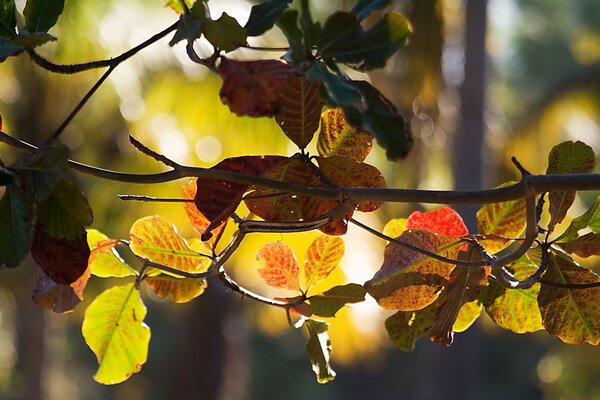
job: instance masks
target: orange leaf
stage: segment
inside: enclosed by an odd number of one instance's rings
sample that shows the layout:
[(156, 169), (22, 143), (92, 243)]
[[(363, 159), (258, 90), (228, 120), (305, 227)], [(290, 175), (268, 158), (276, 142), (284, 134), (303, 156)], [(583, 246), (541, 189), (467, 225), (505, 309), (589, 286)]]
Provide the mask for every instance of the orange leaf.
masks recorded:
[(294, 142), (298, 147), (303, 149), (309, 144), (313, 137), (319, 126), (319, 118), (323, 104), (320, 98), (320, 82), (307, 80), (304, 77), (296, 75), (290, 75), (279, 92), (279, 96), (281, 107), (275, 118), (276, 121), (288, 138)]
[(265, 260), (265, 265), (257, 270), (267, 284), (273, 287), (294, 290), (300, 290), (299, 281), (299, 264), (293, 253), (292, 249), (287, 245), (281, 242), (273, 242), (265, 245), (260, 249), (257, 255), (257, 260)]
[[(193, 228), (199, 235), (202, 235), (210, 225), (210, 221), (200, 212), (194, 203), (186, 202), (184, 205), (184, 209)], [(188, 200), (195, 199), (197, 190), (197, 178), (192, 178), (182, 189), (182, 194), (183, 198)], [(218, 236), (219, 232), (226, 226), (222, 223), (211, 232), (214, 236)]]
[(345, 249), (344, 242), (341, 238), (329, 236), (321, 236), (314, 240), (308, 249), (306, 255), (304, 270), (306, 286), (307, 291), (311, 286), (315, 286), (322, 282), (339, 264), (343, 257)]
[(364, 161), (372, 149), (372, 135), (368, 132), (354, 127), (347, 122), (342, 109), (338, 108), (329, 109), (322, 113), (321, 118), (321, 129), (318, 136), (317, 149), (320, 156), (327, 157), (335, 155), (348, 157), (360, 162)]
[(414, 211), (408, 218), (406, 228), (409, 229), (423, 229), (428, 230), (431, 232), (442, 234), (446, 236), (457, 238), (467, 235), (468, 231), (460, 215), (450, 207), (444, 207), (433, 211), (425, 212)]
[(46, 309), (50, 309), (57, 313), (64, 313), (73, 311), (75, 307), (83, 300), (83, 292), (90, 276), (90, 269), (88, 268), (79, 278), (78, 280), (70, 284), (60, 284), (55, 282), (50, 278), (45, 275), (39, 277), (32, 296), (33, 301), (40, 306)]
[(153, 277), (147, 277), (146, 282), (159, 299), (163, 299), (169, 296), (172, 303), (183, 303), (188, 302), (202, 294), (207, 286), (206, 280), (202, 279), (198, 279), (186, 278), (182, 279), (163, 274)]
[(223, 58), (218, 68), (218, 73), (224, 81), (219, 94), (223, 103), (229, 106), (232, 112), (240, 116), (274, 116), (280, 108), (279, 92), (287, 79), (294, 71), (293, 67), (276, 60), (242, 61), (236, 61)]

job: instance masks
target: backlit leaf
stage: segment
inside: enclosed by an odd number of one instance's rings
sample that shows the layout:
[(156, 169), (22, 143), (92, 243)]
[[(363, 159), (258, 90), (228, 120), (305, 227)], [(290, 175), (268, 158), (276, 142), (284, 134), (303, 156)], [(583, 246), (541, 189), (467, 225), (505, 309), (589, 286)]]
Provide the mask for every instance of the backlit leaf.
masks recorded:
[(207, 285), (206, 279), (178, 278), (163, 274), (160, 275), (146, 278), (146, 282), (159, 299), (163, 299), (169, 297), (172, 303), (186, 303), (199, 296), (203, 293)]
[(280, 108), (275, 116), (275, 120), (286, 135), (293, 142), (300, 148), (303, 149), (309, 144), (313, 137), (319, 126), (319, 120), (323, 104), (320, 97), (320, 91), (321, 87), (320, 82), (307, 80), (303, 76), (295, 75), (290, 75), (283, 85), (279, 94)]
[(337, 312), (348, 303), (356, 303), (364, 301), (366, 290), (360, 285), (352, 283), (344, 285), (336, 286), (317, 296), (311, 296), (309, 300), (311, 309), (315, 315), (322, 317), (334, 317)]
[[(514, 241), (509, 238), (517, 238), (524, 232), (526, 225), (526, 208), (524, 199), (498, 203), (485, 204), (479, 209), (477, 213), (478, 233), (485, 235), (497, 235), (481, 242), (485, 249), (491, 253), (496, 253), (506, 248)], [(513, 182), (510, 182), (500, 187), (509, 185)]]
[[(542, 317), (543, 324), (548, 332), (560, 338), (563, 342), (571, 344), (580, 344), (586, 342), (592, 345), (597, 345), (600, 341), (600, 287), (584, 289), (565, 289), (555, 287), (542, 283), (538, 298), (538, 302)], [(592, 271), (578, 266), (574, 261), (564, 254), (554, 253), (549, 256), (548, 270), (542, 277), (548, 281), (566, 284), (579, 284), (600, 282), (600, 277)]]
[(87, 232), (83, 231), (82, 235), (72, 239), (67, 239), (55, 238), (51, 236), (38, 224), (34, 230), (33, 241), (31, 247), (31, 255), (47, 276), (59, 284), (70, 284), (77, 281), (85, 272), (88, 266), (88, 260), (90, 253), (86, 238)]
[(186, 272), (197, 273), (205, 272), (210, 265), (211, 261), (207, 256), (194, 251), (189, 247), (184, 238), (178, 235), (174, 226), (162, 217), (157, 216), (143, 218), (136, 221), (132, 226), (130, 230), (130, 248), (132, 252), (153, 262)]
[(288, 309), (291, 315), (302, 316), (306, 318), (310, 318), (313, 314), (310, 306), (303, 300), (303, 296), (296, 296), (292, 297), (275, 297), (274, 300), (280, 301), (284, 302), (288, 304), (292, 304)]
[(264, 260), (264, 266), (258, 269), (259, 274), (267, 284), (273, 287), (291, 290), (300, 290), (299, 279), (299, 264), (291, 248), (283, 242), (271, 242), (263, 246), (259, 251), (257, 255), (257, 260)]
[(409, 229), (424, 229), (434, 233), (438, 233), (450, 237), (459, 238), (468, 234), (468, 231), (460, 215), (450, 207), (444, 207), (436, 210), (426, 212), (414, 211), (408, 218), (406, 228)]
[[(313, 219), (320, 218), (334, 210), (339, 204), (337, 200), (321, 199), (313, 197), (308, 197), (303, 204), (303, 215), (305, 219)], [(321, 232), (330, 235), (344, 235), (347, 231), (347, 222), (351, 219), (354, 212), (354, 209), (350, 209), (344, 214), (335, 218), (331, 217), (334, 221), (320, 228)]]
[(487, 280), (490, 272), (489, 268), (483, 267), (458, 267), (452, 271), (449, 282), (441, 294), (436, 304), (436, 313), (435, 322), (430, 330), (429, 335), (432, 341), (444, 345), (451, 345), (453, 338), (453, 327), (457, 319), (460, 310), (465, 304), (476, 300), (479, 296), (481, 287), (487, 284)]
[(429, 330), (433, 325), (435, 321), (435, 305), (433, 304), (425, 308), (417, 311), (400, 311), (385, 320), (385, 326), (389, 337), (395, 347), (403, 351), (408, 352), (414, 350), (415, 344), (418, 339), (427, 336)]
[(276, 60), (242, 61), (236, 61), (223, 58), (218, 68), (218, 72), (223, 81), (219, 94), (222, 102), (229, 107), (232, 112), (239, 116), (273, 116), (280, 110), (281, 106), (279, 94), (286, 81), (293, 73), (293, 67)]
[(7, 186), (0, 204), (0, 265), (4, 265), (10, 268), (17, 267), (25, 257), (29, 250), (32, 238), (32, 223), (34, 215), (33, 205), (26, 195), (15, 184)]
[[(195, 232), (202, 235), (210, 225), (210, 221), (199, 211), (194, 202), (184, 202), (184, 209)], [(187, 200), (194, 200), (197, 192), (197, 178), (193, 178), (182, 188), (182, 197)], [(221, 230), (225, 228), (225, 224), (222, 224), (215, 228), (211, 233), (213, 237), (217, 236)], [(211, 241), (209, 243), (212, 247)]]
[(320, 236), (312, 242), (307, 251), (304, 267), (305, 281), (306, 283), (305, 290), (308, 290), (311, 286), (315, 286), (322, 282), (339, 264), (344, 256), (345, 248), (344, 242), (340, 237), (324, 236)]
[(93, 219), (92, 215), (92, 211), (86, 198), (76, 185), (67, 179), (61, 178), (50, 195), (38, 205), (38, 222), (41, 223), (47, 233), (53, 237), (58, 238), (73, 239), (82, 235), (85, 231), (84, 227), (90, 225)]
[(10, 40), (14, 45), (22, 46), (28, 49), (32, 49), (36, 47), (40, 46), (49, 42), (55, 41), (58, 39), (50, 34), (43, 32), (39, 33), (20, 34)]
[(304, 325), (307, 327), (309, 338), (306, 347), (310, 360), (318, 382), (322, 384), (332, 381), (336, 375), (329, 363), (331, 354), (331, 342), (327, 332), (328, 324), (323, 322), (312, 320), (307, 320)]
[(354, 127), (347, 122), (343, 112), (340, 108), (331, 108), (322, 113), (321, 118), (321, 129), (318, 136), (317, 149), (320, 156), (325, 157), (336, 155), (348, 157), (360, 162), (364, 161), (372, 149), (372, 135), (368, 132)]
[(63, 10), (64, 4), (64, 0), (27, 0), (27, 2), (23, 12), (25, 19), (26, 27), (29, 32), (46, 32), (55, 25)]
[(482, 305), (479, 301), (473, 301), (464, 304), (460, 309), (457, 317), (452, 328), (452, 332), (458, 333), (466, 331), (477, 319), (481, 315)]
[[(196, 208), (211, 222), (202, 235), (204, 241), (208, 240), (212, 235), (209, 233), (226, 221), (240, 204), (243, 194), (249, 189), (247, 184), (238, 183), (212, 178), (198, 178), (196, 182), (197, 186), (197, 190), (195, 198), (195, 202)], [(211, 168), (213, 170), (217, 170), (240, 173), (249, 175), (260, 176), (267, 170), (277, 164), (286, 161), (287, 157), (275, 156), (243, 156), (225, 159)]]
[[(341, 187), (386, 188), (385, 179), (378, 169), (368, 164), (359, 162), (347, 157), (338, 156), (326, 157), (318, 157), (318, 162), (322, 172), (325, 176)], [(372, 212), (379, 208), (382, 204), (381, 202), (371, 201), (363, 201), (355, 208), (359, 211), (366, 212)]]
[(46, 309), (52, 310), (57, 313), (64, 313), (73, 311), (76, 306), (83, 300), (83, 292), (88, 280), (90, 276), (90, 270), (87, 268), (83, 275), (76, 281), (70, 284), (58, 284), (48, 277), (43, 275), (38, 278), (32, 297), (33, 302)]
[[(437, 298), (442, 288), (447, 282), (455, 265), (442, 262), (390, 242), (385, 248), (383, 265), (373, 278), (365, 283), (365, 287), (368, 293), (375, 298), (382, 308), (407, 311), (413, 311), (421, 309), (434, 302)], [(425, 230), (405, 231), (398, 239), (404, 242), (447, 258), (454, 259), (463, 244), (455, 238), (433, 233)]]
[(271, 28), (287, 8), (289, 4), (293, 0), (267, 0), (252, 7), (249, 18), (244, 28), (249, 36), (259, 36)]
[(407, 218), (397, 218), (391, 220), (387, 222), (383, 229), (383, 234), (387, 236), (392, 238), (396, 238), (400, 236), (407, 228)]
[[(16, 34), (15, 30), (16, 24), (16, 6), (14, 0), (0, 0), (0, 37), (9, 38), (13, 38)], [(0, 128), (1, 131), (1, 125)]]
[(172, 9), (179, 14), (183, 14), (186, 10), (185, 11), (185, 7), (190, 8), (192, 7), (193, 3), (192, 1), (188, 0), (168, 0), (165, 5), (165, 7), (168, 7)]
[[(593, 170), (595, 163), (595, 157), (594, 152), (591, 147), (580, 141), (575, 142), (567, 141), (556, 146), (551, 150), (548, 160), (548, 166), (546, 174), (564, 174), (589, 173)], [(575, 192), (552, 192), (548, 195), (551, 220), (547, 229), (552, 232), (556, 224), (560, 223), (575, 200)]]
[(232, 51), (246, 44), (246, 31), (239, 24), (236, 19), (225, 13), (224, 12), (218, 20), (205, 19), (204, 24), (204, 34), (207, 40), (214, 46), (226, 52)]
[(51, 194), (59, 179), (61, 174), (66, 168), (68, 164), (69, 149), (63, 145), (56, 145), (41, 148), (16, 165), (15, 169), (22, 180), (26, 191), (31, 198), (36, 202), (40, 202), (44, 200)]
[(595, 202), (586, 213), (572, 220), (569, 226), (562, 235), (557, 238), (557, 242), (565, 243), (573, 240), (579, 237), (579, 231), (586, 228), (590, 228), (595, 233), (600, 233), (600, 197), (598, 197)]
[(565, 252), (575, 254), (581, 257), (600, 256), (600, 234), (592, 233), (588, 233), (578, 238), (568, 242), (564, 243), (557, 243), (555, 244), (565, 251)]
[(94, 229), (87, 229), (87, 241), (91, 252), (88, 261), (88, 267), (93, 275), (104, 278), (109, 277), (123, 277), (136, 275), (132, 269), (128, 266), (115, 249), (118, 244), (122, 244), (119, 240), (110, 239), (104, 234)]
[(134, 373), (139, 372), (146, 361), (150, 336), (150, 328), (143, 322), (147, 311), (133, 282), (127, 285), (113, 287), (100, 294), (88, 307), (85, 313), (82, 328), (82, 333), (86, 342), (95, 354), (99, 363), (99, 367), (94, 377), (97, 382), (105, 384), (115, 384), (125, 381)]
[[(538, 303), (538, 295), (540, 291), (540, 284), (536, 283), (531, 288), (525, 289), (507, 289), (495, 282), (490, 281), (489, 286), (484, 289), (482, 297), (487, 313), (498, 326), (516, 333), (522, 333), (533, 332), (544, 329)], [(512, 265), (510, 269), (513, 274), (517, 279), (522, 280), (526, 278), (535, 272), (537, 268), (529, 263), (522, 260)]]

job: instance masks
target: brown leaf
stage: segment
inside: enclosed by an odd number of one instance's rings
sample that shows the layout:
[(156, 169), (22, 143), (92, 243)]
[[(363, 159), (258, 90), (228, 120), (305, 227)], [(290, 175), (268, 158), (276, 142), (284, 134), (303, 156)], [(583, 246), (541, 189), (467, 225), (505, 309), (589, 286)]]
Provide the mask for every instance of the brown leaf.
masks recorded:
[(57, 313), (64, 313), (72, 311), (83, 299), (83, 292), (91, 274), (90, 269), (86, 269), (83, 275), (77, 280), (69, 285), (67, 284), (59, 284), (45, 275), (41, 275), (38, 279), (31, 299), (40, 306), (46, 309), (50, 309)]
[(584, 235), (568, 242), (564, 243), (556, 243), (556, 245), (563, 249), (566, 253), (573, 253), (579, 256), (584, 258), (592, 256), (600, 256), (600, 234), (590, 232), (590, 233)]
[(348, 123), (341, 108), (331, 108), (322, 113), (321, 118), (321, 129), (318, 136), (317, 149), (320, 156), (327, 157), (335, 155), (348, 157), (360, 162), (364, 161), (372, 149), (372, 136), (369, 132), (354, 127)]
[[(339, 205), (339, 201), (333, 200), (310, 197), (306, 199), (303, 205), (303, 215), (305, 219), (313, 219), (321, 217), (334, 209)], [(354, 210), (350, 209), (343, 217), (332, 222), (320, 228), (323, 233), (330, 235), (344, 235), (347, 231), (347, 223), (353, 217)]]
[(291, 66), (276, 60), (242, 61), (236, 61), (223, 58), (218, 68), (218, 73), (224, 81), (219, 93), (223, 103), (229, 106), (232, 112), (240, 116), (250, 116), (254, 117), (275, 115), (281, 108), (279, 93), (285, 82), (295, 72)]

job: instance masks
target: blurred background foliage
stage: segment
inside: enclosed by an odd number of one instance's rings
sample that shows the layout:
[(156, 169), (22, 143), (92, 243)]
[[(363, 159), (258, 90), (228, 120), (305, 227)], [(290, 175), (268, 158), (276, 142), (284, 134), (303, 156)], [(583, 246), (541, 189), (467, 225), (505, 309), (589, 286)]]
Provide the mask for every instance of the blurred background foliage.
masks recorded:
[[(337, 380), (327, 386), (317, 385), (305, 354), (302, 334), (289, 328), (283, 312), (241, 300), (214, 282), (202, 297), (186, 305), (172, 305), (146, 294), (152, 336), (148, 361), (142, 372), (116, 387), (104, 387), (92, 381), (96, 361), (81, 337), (80, 326), (84, 308), (109, 283), (96, 279), (88, 286), (84, 303), (71, 315), (55, 315), (37, 308), (29, 299), (39, 269), (29, 261), (20, 269), (3, 271), (0, 283), (0, 399), (343, 399), (377, 398), (462, 399), (600, 399), (600, 350), (586, 346), (570, 347), (542, 333), (521, 336), (499, 330), (484, 315), (471, 330), (457, 336), (450, 349), (420, 341), (412, 354), (392, 349), (382, 324), (387, 315), (369, 301), (346, 308), (330, 321)], [(366, 159), (384, 172), (389, 186), (430, 189), (493, 187), (517, 176), (508, 159), (514, 154), (532, 173), (544, 173), (550, 147), (564, 140), (584, 140), (600, 154), (600, 3), (596, 0), (396, 0), (391, 7), (407, 13), (415, 28), (410, 44), (369, 79), (393, 101), (410, 122), (417, 145), (406, 161), (388, 163), (378, 149)], [(129, 146), (127, 134), (181, 163), (208, 167), (227, 157), (248, 154), (294, 154), (273, 119), (237, 118), (218, 100), (219, 78), (187, 60), (183, 44), (170, 48), (165, 39), (119, 67), (61, 137), (77, 160), (101, 167), (132, 172), (156, 172), (165, 168)], [(114, 56), (148, 38), (178, 18), (161, 0), (91, 1), (69, 0), (54, 33), (60, 40), (43, 48), (43, 54), (58, 63), (74, 63)], [(51, 75), (22, 57), (0, 64), (0, 110), (6, 131), (36, 144), (48, 135), (101, 74), (99, 70), (72, 76)], [(87, 194), (96, 216), (94, 226), (112, 237), (127, 238), (130, 225), (141, 216), (160, 214), (170, 219), (186, 237), (194, 236), (181, 205), (121, 202), (118, 193), (179, 197), (183, 182), (151, 186), (133, 186), (73, 176)], [(326, 281), (327, 287), (343, 282), (365, 282), (380, 265), (384, 243), (352, 228), (345, 238), (347, 252), (341, 268)], [(291, 245), (301, 261), (314, 233), (287, 235), (250, 235), (229, 267), (241, 284), (266, 295), (280, 296), (289, 294), (271, 291), (257, 279), (255, 254), (263, 243), (280, 239)], [(405, 216), (424, 205), (387, 204), (377, 216), (360, 215), (359, 219), (380, 228), (391, 218)], [(251, 5), (244, 0), (210, 1), (213, 19), (224, 10), (244, 23)], [(352, 7), (352, 0), (313, 3), (315, 17), (322, 18), (335, 9)], [(280, 47), (285, 41), (277, 30), (251, 44)], [(280, 56), (240, 50), (230, 56), (242, 59)], [(15, 150), (1, 148), (2, 157), (8, 164), (20, 156)], [(592, 202), (597, 192), (580, 196), (576, 212)], [(472, 223), (473, 209), (466, 209), (465, 220)], [(210, 51), (201, 42), (197, 51)], [(477, 59), (477, 40), (483, 49)]]

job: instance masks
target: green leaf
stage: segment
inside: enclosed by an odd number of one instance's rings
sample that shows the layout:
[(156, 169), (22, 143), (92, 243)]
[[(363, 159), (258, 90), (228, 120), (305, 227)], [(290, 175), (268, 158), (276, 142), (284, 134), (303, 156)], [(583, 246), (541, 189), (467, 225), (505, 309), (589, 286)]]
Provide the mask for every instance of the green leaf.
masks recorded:
[(385, 326), (389, 337), (395, 347), (403, 351), (408, 352), (414, 350), (415, 344), (418, 339), (426, 336), (433, 325), (435, 321), (435, 303), (423, 309), (416, 311), (400, 311), (385, 320)]
[[(588, 173), (592, 172), (595, 164), (595, 157), (593, 149), (584, 143), (579, 141), (575, 142), (567, 141), (556, 146), (551, 150), (548, 160), (548, 166), (546, 174), (565, 174)], [(565, 217), (568, 210), (574, 202), (576, 194), (575, 192), (553, 192), (548, 195), (551, 220), (547, 229), (552, 232), (557, 224), (561, 222)]]
[(343, 239), (331, 236), (323, 235), (314, 240), (309, 247), (306, 254), (304, 269), (305, 279), (306, 284), (305, 289), (307, 292), (311, 286), (315, 286), (322, 282), (339, 264), (344, 256), (345, 248)]
[(356, 15), (359, 20), (365, 19), (368, 15), (377, 10), (385, 7), (392, 2), (389, 0), (358, 0), (356, 5), (352, 8), (351, 12)]
[(32, 236), (33, 206), (27, 195), (14, 185), (8, 185), (0, 203), (0, 265), (5, 265), (10, 268), (17, 267), (28, 253), (31, 244)]
[(49, 33), (42, 32), (40, 33), (20, 34), (10, 40), (16, 45), (22, 46), (28, 49), (32, 49), (39, 46), (52, 41), (56, 41), (58, 39)]
[(93, 275), (104, 278), (109, 277), (120, 277), (135, 276), (134, 271), (125, 262), (114, 248), (122, 242), (117, 240), (109, 239), (106, 235), (95, 229), (87, 229), (87, 239), (88, 245), (91, 251), (88, 261), (88, 265)]
[(206, 19), (204, 25), (204, 34), (209, 42), (215, 47), (225, 51), (226, 52), (232, 51), (242, 46), (247, 44), (246, 40), (247, 36), (246, 31), (239, 24), (236, 19), (223, 12), (221, 17), (217, 20)]
[(53, 191), (61, 175), (67, 167), (68, 163), (69, 149), (63, 145), (56, 145), (41, 148), (25, 159), (20, 161), (15, 167), (16, 172), (22, 180), (26, 191), (31, 198), (36, 202), (40, 202), (46, 199)]
[(193, 4), (193, 1), (187, 0), (168, 0), (165, 6), (170, 8), (172, 9), (179, 14), (184, 14), (186, 10), (186, 8), (188, 9), (192, 8)]
[[(596, 287), (584, 289), (563, 289), (542, 283), (538, 298), (538, 302), (542, 317), (543, 324), (548, 332), (560, 338), (563, 342), (571, 344), (580, 344), (586, 342), (592, 345), (600, 344), (600, 287)], [(553, 253), (549, 255), (548, 269), (543, 276), (544, 280), (565, 284), (580, 284), (600, 282), (600, 277), (592, 271), (579, 266), (567, 255), (560, 253)]]
[(16, 6), (14, 0), (0, 0), (0, 37), (9, 38), (16, 36)]
[[(512, 201), (498, 203), (484, 204), (477, 212), (477, 216), (478, 232), (485, 236), (496, 235), (499, 237), (492, 237), (481, 242), (485, 249), (491, 253), (496, 253), (508, 247), (514, 241), (507, 238), (517, 238), (524, 232), (526, 225), (526, 208), (524, 198)], [(512, 184), (512, 182), (499, 186), (502, 187)]]
[(302, 34), (298, 26), (298, 10), (286, 10), (277, 22), (277, 25), (285, 36), (289, 45), (289, 49), (283, 57), (286, 61), (294, 63), (299, 63), (309, 58), (310, 53), (307, 54), (302, 42)]
[(460, 308), (457, 318), (452, 327), (452, 332), (458, 333), (466, 331), (479, 317), (482, 309), (482, 304), (478, 300), (470, 302), (466, 303)]
[(162, 217), (158, 216), (152, 216), (137, 220), (132, 226), (130, 230), (130, 248), (132, 252), (151, 261), (182, 271), (196, 273), (205, 272), (211, 264), (211, 259), (205, 255), (195, 252), (189, 247), (184, 238), (179, 236), (174, 226)]
[[(437, 299), (442, 287), (446, 284), (455, 265), (433, 259), (427, 256), (405, 248), (391, 242), (385, 248), (383, 265), (373, 278), (365, 283), (366, 290), (383, 308), (410, 311), (420, 310), (432, 303)], [(455, 259), (463, 244), (460, 240), (440, 234), (435, 234), (425, 230), (405, 231), (398, 239), (409, 244), (450, 259)]]
[[(193, 41), (201, 37), (203, 33), (205, 21), (208, 19), (199, 12), (189, 14), (185, 14), (180, 17), (180, 22), (174, 35), (168, 45), (173, 46), (182, 40)], [(203, 8), (202, 1), (195, 2), (194, 8)], [(200, 4), (200, 6), (196, 5)]]
[(146, 282), (159, 299), (163, 299), (169, 297), (172, 303), (186, 303), (201, 295), (207, 286), (206, 279), (200, 279), (186, 278), (182, 279), (163, 274), (156, 276), (147, 278)]
[(259, 36), (273, 27), (275, 23), (284, 12), (292, 1), (293, 0), (267, 0), (252, 7), (249, 18), (244, 28), (248, 36)]
[(597, 197), (595, 202), (586, 213), (572, 220), (570, 225), (561, 236), (557, 237), (557, 242), (564, 243), (577, 239), (579, 236), (579, 231), (586, 228), (590, 228), (595, 233), (600, 233), (600, 196)]
[(342, 109), (338, 108), (332, 108), (322, 113), (321, 118), (321, 128), (318, 136), (317, 149), (320, 156), (327, 157), (338, 155), (348, 157), (360, 162), (364, 161), (372, 149), (372, 135), (368, 132), (350, 125), (346, 120)]
[(6, 38), (0, 37), (0, 63), (5, 61), (8, 57), (20, 55), (25, 49), (24, 47), (16, 45)]
[(27, 0), (27, 2), (23, 12), (25, 19), (26, 27), (29, 32), (46, 32), (55, 25), (64, 8), (64, 0)]
[[(527, 289), (507, 289), (494, 281), (490, 281), (489, 286), (483, 289), (481, 298), (487, 313), (497, 325), (503, 328), (519, 334), (538, 331), (544, 329), (538, 303), (538, 297), (540, 290), (540, 284), (538, 283)], [(510, 270), (517, 279), (522, 280), (533, 274), (538, 267), (523, 259), (510, 266)]]
[(331, 344), (328, 333), (327, 335), (328, 324), (326, 323), (314, 320), (307, 320), (305, 323), (309, 335), (309, 339), (306, 345), (306, 349), (318, 382), (322, 384), (328, 383), (334, 379), (336, 375), (329, 363), (331, 352)]
[(322, 97), (326, 102), (329, 105), (333, 107), (342, 106), (354, 106), (361, 107), (363, 103), (363, 98), (361, 93), (357, 88), (352, 85), (352, 81), (339, 77), (331, 73), (317, 62), (313, 62), (306, 72), (306, 77), (311, 80), (320, 81), (324, 84), (325, 89), (322, 93)]
[(67, 179), (61, 178), (58, 182), (53, 191), (45, 200), (39, 203), (37, 215), (39, 224), (40, 222), (47, 233), (56, 238), (73, 239), (85, 233), (84, 227), (91, 225), (93, 218), (92, 211), (86, 198), (76, 185)]
[(334, 317), (337, 312), (348, 303), (356, 303), (364, 301), (366, 290), (360, 285), (351, 283), (345, 285), (335, 286), (320, 295), (309, 297), (310, 307), (314, 314), (321, 317)]
[(99, 366), (94, 378), (97, 382), (105, 384), (115, 384), (125, 381), (134, 373), (139, 372), (146, 361), (150, 336), (150, 328), (143, 322), (147, 311), (133, 282), (127, 285), (110, 288), (98, 296), (89, 306), (85, 312), (82, 328), (82, 333), (87, 344), (96, 355)]

